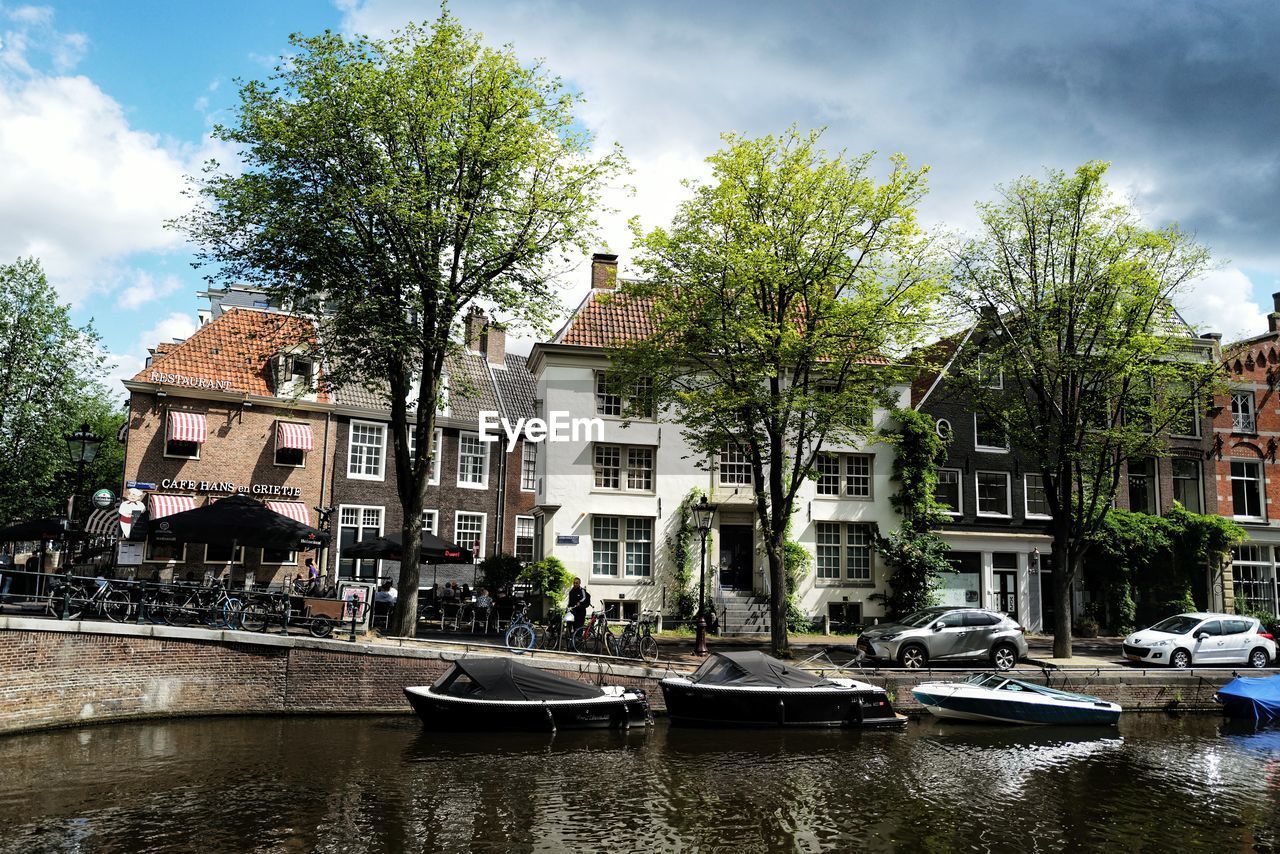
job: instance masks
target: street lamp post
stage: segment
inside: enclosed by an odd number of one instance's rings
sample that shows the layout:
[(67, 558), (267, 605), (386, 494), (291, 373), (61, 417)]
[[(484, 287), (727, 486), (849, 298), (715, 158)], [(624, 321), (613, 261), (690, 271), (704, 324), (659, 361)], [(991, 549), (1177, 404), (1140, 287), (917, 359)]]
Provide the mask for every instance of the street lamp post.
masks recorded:
[(703, 656), (708, 654), (706, 637), (705, 590), (706, 546), (707, 537), (711, 528), (713, 516), (716, 508), (708, 502), (705, 495), (692, 508), (693, 519), (701, 537), (698, 616), (696, 627), (696, 635), (694, 651), (696, 655)]
[[(65, 533), (69, 538), (70, 528), (74, 523), (76, 499), (82, 489), (85, 466), (94, 460), (103, 441), (102, 437), (93, 433), (87, 423), (83, 423), (78, 430), (64, 437), (67, 444), (70, 461), (76, 466), (76, 478), (75, 487), (67, 502), (67, 529)], [(64, 558), (68, 563), (64, 570), (69, 573), (69, 551), (64, 547)]]

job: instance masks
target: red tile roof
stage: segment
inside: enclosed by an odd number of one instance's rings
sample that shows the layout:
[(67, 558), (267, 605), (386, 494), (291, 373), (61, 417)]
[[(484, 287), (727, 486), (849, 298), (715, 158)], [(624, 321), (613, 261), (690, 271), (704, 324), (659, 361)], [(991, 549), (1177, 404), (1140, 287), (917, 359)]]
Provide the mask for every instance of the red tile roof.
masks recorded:
[(616, 346), (646, 337), (654, 331), (652, 322), (653, 300), (647, 297), (639, 297), (611, 290), (594, 290), (556, 338), (555, 343), (596, 347)]
[[(180, 344), (162, 344), (155, 348), (152, 363), (132, 378), (137, 382), (159, 382), (191, 387), (194, 381), (202, 383), (198, 387), (218, 388), (260, 396), (274, 396), (272, 358), (281, 352), (300, 345), (315, 345), (314, 326), (307, 320), (285, 314), (233, 308), (205, 325)], [(327, 402), (327, 396), (322, 390), (317, 398)], [(184, 379), (168, 379), (174, 376)]]

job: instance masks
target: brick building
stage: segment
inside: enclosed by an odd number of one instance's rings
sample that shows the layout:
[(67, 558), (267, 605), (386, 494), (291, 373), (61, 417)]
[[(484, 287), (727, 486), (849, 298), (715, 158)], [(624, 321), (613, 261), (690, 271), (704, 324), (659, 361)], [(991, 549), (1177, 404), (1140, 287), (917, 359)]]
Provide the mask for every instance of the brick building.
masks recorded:
[(1218, 489), (1217, 512), (1242, 524), (1249, 536), (1248, 542), (1234, 549), (1232, 564), (1226, 573), (1225, 604), (1228, 610), (1280, 613), (1280, 498), (1280, 469), (1277, 465), (1277, 452), (1280, 448), (1280, 400), (1275, 392), (1280, 381), (1280, 292), (1273, 295), (1274, 311), (1268, 315), (1268, 331), (1225, 347), (1222, 354), (1228, 388), (1226, 395), (1217, 402), (1211, 453)]
[[(277, 313), (235, 307), (206, 324), (183, 342), (156, 346), (146, 368), (124, 383), (130, 394), (123, 486), (143, 484), (147, 517), (153, 520), (238, 492), (260, 498), (275, 510), (314, 526), (319, 522), (314, 508), (329, 503), (328, 483), (336, 434), (328, 395), (315, 390), (320, 368), (312, 352), (313, 328), (307, 321)], [(301, 558), (297, 553), (225, 548), (195, 544), (184, 545), (147, 540), (137, 570), (149, 576), (156, 570), (165, 578), (231, 568), (232, 581), (239, 583), (250, 573), (256, 583), (268, 583), (297, 572)]]

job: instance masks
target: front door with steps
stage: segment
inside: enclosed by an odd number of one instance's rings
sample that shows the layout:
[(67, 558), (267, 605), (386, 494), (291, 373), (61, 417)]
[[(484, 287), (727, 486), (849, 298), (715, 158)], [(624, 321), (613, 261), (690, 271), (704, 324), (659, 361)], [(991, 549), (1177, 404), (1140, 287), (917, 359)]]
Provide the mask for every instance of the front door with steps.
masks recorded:
[(721, 524), (719, 530), (719, 551), (720, 587), (725, 590), (752, 590), (754, 541), (754, 527), (748, 524)]

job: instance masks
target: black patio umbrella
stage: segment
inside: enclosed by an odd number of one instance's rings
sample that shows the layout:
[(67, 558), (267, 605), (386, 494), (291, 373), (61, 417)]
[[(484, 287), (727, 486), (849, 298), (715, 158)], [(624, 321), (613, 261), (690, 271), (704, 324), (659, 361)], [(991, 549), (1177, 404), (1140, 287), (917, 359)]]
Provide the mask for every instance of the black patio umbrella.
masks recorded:
[(60, 517), (27, 521), (0, 530), (0, 542), (6, 543), (51, 540), (60, 539), (64, 533), (63, 521)]
[[(432, 564), (453, 563), (470, 563), (473, 559), (473, 552), (428, 532), (422, 532), (421, 539), (420, 563)], [(341, 555), (345, 558), (361, 558), (398, 560), (403, 551), (401, 534), (392, 533), (385, 536), (357, 542), (342, 548)]]
[(144, 517), (134, 529), (145, 528), (145, 534), (156, 539), (180, 542), (191, 542), (221, 545), (226, 544), (287, 551), (315, 548), (329, 541), (329, 535), (274, 511), (252, 497), (236, 494), (199, 507), (153, 520)]

